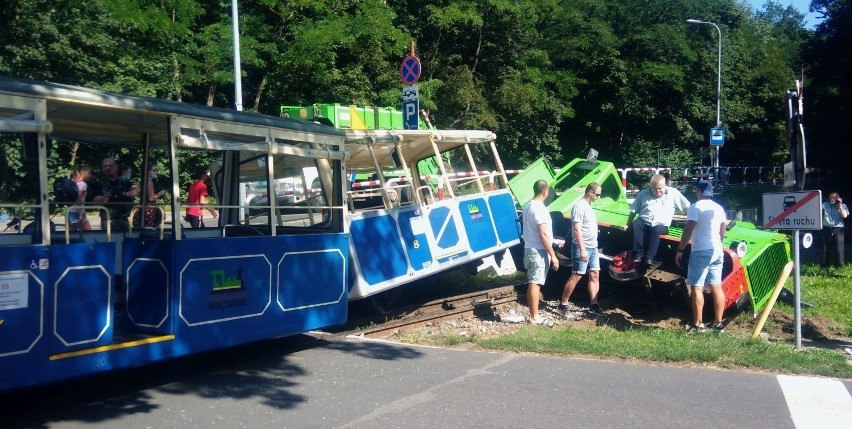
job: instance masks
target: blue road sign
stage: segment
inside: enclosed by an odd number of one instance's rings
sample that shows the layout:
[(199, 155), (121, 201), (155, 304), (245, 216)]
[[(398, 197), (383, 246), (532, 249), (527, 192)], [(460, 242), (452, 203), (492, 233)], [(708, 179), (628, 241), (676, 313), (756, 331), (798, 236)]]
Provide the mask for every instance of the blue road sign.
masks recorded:
[(710, 144), (714, 146), (720, 146), (724, 145), (725, 137), (725, 133), (723, 128), (710, 128)]
[(403, 103), (404, 129), (409, 130), (418, 130), (419, 108), (419, 93), (417, 85), (412, 86), (408, 86), (403, 89)]

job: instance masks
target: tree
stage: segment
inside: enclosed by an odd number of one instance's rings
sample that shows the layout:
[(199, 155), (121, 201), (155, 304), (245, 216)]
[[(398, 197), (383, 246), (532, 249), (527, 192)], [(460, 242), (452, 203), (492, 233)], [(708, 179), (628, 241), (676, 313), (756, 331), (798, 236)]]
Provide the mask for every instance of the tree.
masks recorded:
[(852, 109), (852, 64), (848, 61), (852, 56), (852, 28), (849, 24), (852, 20), (852, 4), (847, 0), (811, 0), (811, 10), (820, 11), (826, 19), (817, 27), (814, 38), (808, 44), (803, 55), (807, 67), (804, 93), (805, 97), (805, 122), (809, 145), (808, 150), (809, 165), (826, 170), (831, 173), (823, 176), (828, 178), (826, 185), (835, 189), (839, 189), (843, 195), (850, 195), (852, 175), (846, 158), (838, 155), (847, 151), (842, 146), (848, 144), (852, 135), (852, 124), (849, 120)]

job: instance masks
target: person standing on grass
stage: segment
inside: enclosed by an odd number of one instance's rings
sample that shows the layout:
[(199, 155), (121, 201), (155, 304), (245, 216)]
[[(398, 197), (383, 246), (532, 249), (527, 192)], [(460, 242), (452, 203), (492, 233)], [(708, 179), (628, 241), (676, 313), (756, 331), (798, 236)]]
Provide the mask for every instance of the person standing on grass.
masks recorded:
[(551, 216), (544, 203), (549, 194), (549, 186), (545, 180), (538, 180), (533, 184), (534, 198), (524, 207), (522, 231), (524, 243), (524, 266), (527, 270), (528, 284), (527, 298), (530, 315), (529, 323), (540, 324), (546, 324), (545, 319), (539, 315), (540, 288), (544, 285), (549, 267), (555, 271), (559, 270), (559, 262), (552, 245), (553, 237)]
[(848, 217), (849, 213), (848, 207), (844, 204), (840, 195), (836, 192), (829, 193), (829, 201), (822, 203), (823, 217), (823, 243), (822, 266), (827, 267), (835, 261), (838, 267), (844, 266), (844, 237), (845, 231), (844, 219)]
[(589, 315), (605, 317), (607, 314), (601, 308), (598, 302), (600, 264), (598, 249), (598, 226), (595, 213), (590, 204), (601, 197), (601, 185), (596, 182), (591, 182), (585, 189), (585, 195), (573, 205), (571, 212), (572, 238), (570, 245), (573, 264), (573, 272), (565, 284), (558, 310), (567, 320), (573, 320), (577, 318), (568, 307), (569, 300), (579, 280), (588, 272), (588, 287), (590, 299)]
[(721, 285), (724, 256), (722, 244), (725, 235), (727, 222), (724, 209), (710, 198), (714, 195), (711, 181), (701, 180), (695, 188), (699, 200), (688, 208), (687, 221), (682, 234), (675, 257), (675, 265), (680, 266), (684, 251), (691, 240), (692, 247), (688, 265), (687, 283), (692, 289), (691, 303), (693, 314), (693, 323), (689, 332), (704, 332), (706, 328), (702, 321), (703, 315), (704, 297), (703, 293), (705, 285), (710, 285), (714, 306), (714, 321), (712, 327), (716, 332), (724, 332), (724, 326), (722, 320), (725, 298)]

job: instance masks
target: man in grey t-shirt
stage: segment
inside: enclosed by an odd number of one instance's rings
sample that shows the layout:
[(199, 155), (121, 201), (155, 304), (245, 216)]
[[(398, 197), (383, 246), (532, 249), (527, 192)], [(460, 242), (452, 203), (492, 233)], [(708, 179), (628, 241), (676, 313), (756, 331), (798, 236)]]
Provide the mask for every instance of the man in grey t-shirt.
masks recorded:
[(561, 300), (558, 308), (561, 314), (570, 321), (577, 318), (568, 308), (569, 299), (582, 276), (588, 271), (589, 275), (588, 285), (590, 298), (590, 306), (588, 312), (595, 316), (606, 316), (598, 303), (600, 265), (598, 251), (598, 226), (595, 213), (590, 204), (600, 198), (602, 186), (595, 182), (591, 182), (585, 189), (585, 195), (574, 204), (571, 213), (571, 221), (573, 236), (570, 244), (573, 263), (573, 272), (565, 284)]

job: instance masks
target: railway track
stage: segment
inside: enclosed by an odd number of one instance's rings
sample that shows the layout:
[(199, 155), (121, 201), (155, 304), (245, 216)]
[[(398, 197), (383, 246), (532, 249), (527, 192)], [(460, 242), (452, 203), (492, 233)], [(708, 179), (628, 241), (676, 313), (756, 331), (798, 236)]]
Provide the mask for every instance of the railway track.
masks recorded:
[(405, 314), (395, 319), (367, 327), (344, 331), (336, 334), (343, 336), (361, 336), (373, 338), (385, 338), (397, 333), (418, 328), (439, 321), (473, 315), (493, 316), (495, 307), (504, 304), (516, 301), (525, 297), (525, 293), (517, 290), (524, 290), (523, 285), (512, 285), (450, 297), (437, 299), (408, 310)]

